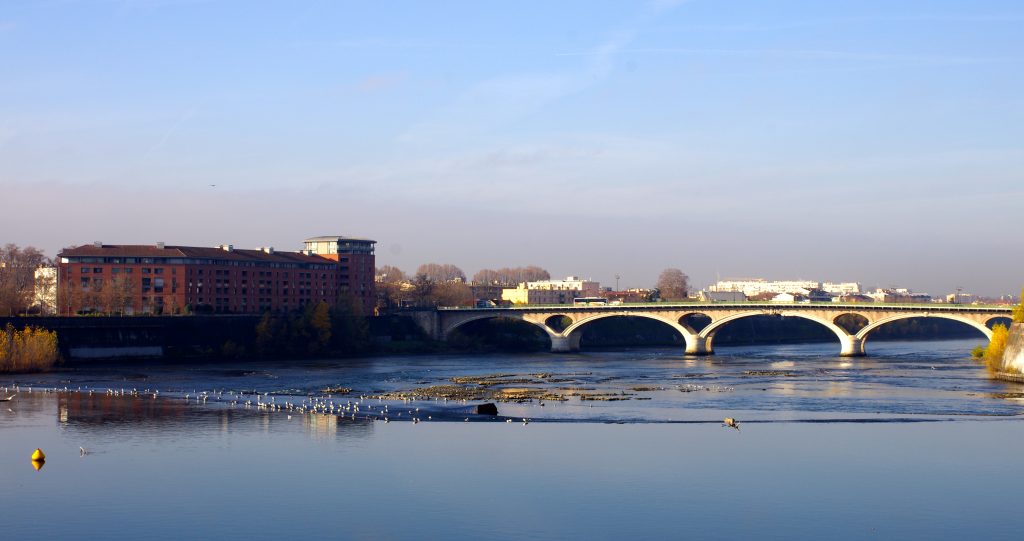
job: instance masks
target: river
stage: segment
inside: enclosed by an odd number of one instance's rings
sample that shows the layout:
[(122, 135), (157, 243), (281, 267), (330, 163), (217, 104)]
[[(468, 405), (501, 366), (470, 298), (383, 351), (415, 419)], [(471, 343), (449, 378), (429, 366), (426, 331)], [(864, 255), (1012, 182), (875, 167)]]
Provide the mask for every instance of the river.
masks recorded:
[[(976, 341), (872, 342), (868, 358), (839, 358), (834, 344), (720, 348), (714, 357), (692, 357), (661, 349), (525, 355), (386, 357), (340, 361), (88, 365), (41, 375), (4, 377), (0, 383), (14, 399), (0, 404), (0, 529), (9, 538), (104, 538), (125, 535), (156, 539), (268, 539), (313, 536), (346, 539), (468, 539), (777, 538), (1013, 538), (1019, 528), (1009, 519), (1020, 486), (1015, 461), (1024, 442), (1022, 385), (991, 381), (967, 353)], [(497, 402), (498, 417), (470, 413), (479, 400), (442, 399), (422, 390), (454, 385), (453, 379), (500, 398), (505, 389), (541, 391), (547, 399)], [(28, 458), (37, 446), (48, 454), (38, 472)], [(739, 430), (721, 425), (725, 416), (739, 419)], [(419, 400), (381, 399), (400, 395), (423, 395)], [(309, 413), (314, 406), (334, 414)]]

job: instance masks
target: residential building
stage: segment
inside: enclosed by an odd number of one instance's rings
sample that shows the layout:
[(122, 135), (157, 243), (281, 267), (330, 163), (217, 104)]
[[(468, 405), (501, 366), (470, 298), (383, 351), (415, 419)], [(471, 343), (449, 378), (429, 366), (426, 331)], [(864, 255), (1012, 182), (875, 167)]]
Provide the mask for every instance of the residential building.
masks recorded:
[(600, 296), (602, 292), (598, 282), (573, 276), (569, 276), (563, 280), (549, 280), (526, 282), (519, 287), (534, 290), (545, 290), (556, 291), (563, 290), (567, 291), (572, 290), (580, 292), (580, 296), (590, 297), (593, 296)]
[(797, 293), (805, 295), (812, 290), (821, 288), (821, 283), (816, 281), (800, 280), (778, 281), (770, 281), (763, 279), (743, 279), (739, 280), (721, 280), (708, 287), (709, 292), (741, 292), (749, 298), (764, 293)]
[(854, 282), (843, 282), (839, 283), (833, 282), (822, 282), (820, 289), (828, 293), (835, 295), (852, 295), (861, 293), (861, 287), (860, 283)]
[(832, 302), (835, 295), (830, 292), (826, 291), (822, 289), (816, 289), (810, 291), (807, 295), (808, 300), (811, 302)]
[(966, 293), (961, 293), (952, 293), (945, 296), (945, 302), (951, 304), (972, 304), (980, 301), (977, 295)]
[(501, 299), (514, 305), (535, 304), (573, 304), (575, 298), (582, 297), (580, 290), (564, 289), (529, 289), (523, 286), (526, 284), (520, 284), (520, 287), (503, 289)]
[(299, 310), (309, 303), (326, 302), (333, 305), (345, 291), (358, 301), (366, 313), (372, 313), (375, 301), (373, 241), (340, 237), (318, 237), (306, 240), (306, 249), (300, 252), (276, 251), (271, 247), (256, 249), (235, 249), (231, 244), (214, 247), (171, 246), (160, 243), (153, 245), (107, 245), (96, 243), (63, 250), (58, 256), (58, 288), (61, 298), (58, 312), (65, 315), (87, 312), (135, 314), (214, 313), (237, 313), (286, 312)]
[(703, 302), (742, 302), (747, 300), (746, 295), (741, 291), (707, 291), (703, 290), (698, 293), (699, 300)]
[(932, 302), (931, 296), (925, 293), (915, 293), (906, 288), (877, 288), (876, 291), (865, 294), (876, 302), (893, 303), (925, 303)]
[(502, 290), (501, 299), (514, 304), (573, 304), (575, 298), (582, 297), (600, 297), (602, 293), (599, 283), (591, 280), (587, 280), (574, 276), (570, 276), (563, 280), (547, 280), (521, 283), (515, 288), (506, 288)]
[(338, 290), (346, 293), (359, 302), (364, 314), (373, 315), (376, 302), (375, 279), (375, 240), (338, 236), (322, 236), (306, 239), (304, 252), (309, 255), (316, 255), (337, 262)]

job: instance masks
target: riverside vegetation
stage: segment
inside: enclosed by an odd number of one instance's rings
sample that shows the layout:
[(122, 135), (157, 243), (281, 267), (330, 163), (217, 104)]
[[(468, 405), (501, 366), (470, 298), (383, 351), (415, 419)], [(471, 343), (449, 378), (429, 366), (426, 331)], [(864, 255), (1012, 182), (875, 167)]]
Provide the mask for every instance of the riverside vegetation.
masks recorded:
[(10, 373), (44, 371), (53, 367), (59, 358), (56, 332), (29, 326), (17, 331), (13, 325), (9, 324), (4, 329), (0, 330), (0, 372)]
[[(999, 372), (1004, 370), (1003, 363), (1003, 357), (1009, 338), (1009, 329), (1004, 324), (998, 324), (992, 327), (993, 334), (987, 346), (983, 346), (979, 345), (972, 350), (972, 356), (984, 363), (987, 369), (991, 372)], [(1024, 323), (1024, 290), (1022, 290), (1022, 302), (1013, 308), (1012, 322), (1018, 324)]]

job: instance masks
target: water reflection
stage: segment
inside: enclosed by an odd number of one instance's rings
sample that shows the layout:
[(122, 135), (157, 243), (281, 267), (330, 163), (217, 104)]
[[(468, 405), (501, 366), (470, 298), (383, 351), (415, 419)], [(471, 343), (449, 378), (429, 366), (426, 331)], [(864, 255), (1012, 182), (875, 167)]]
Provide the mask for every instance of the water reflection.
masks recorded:
[(333, 415), (272, 413), (225, 404), (198, 404), (182, 399), (167, 397), (120, 396), (94, 392), (67, 392), (47, 393), (23, 393), (16, 402), (18, 409), (8, 411), (8, 421), (14, 420), (20, 415), (26, 418), (37, 418), (46, 414), (46, 403), (56, 408), (55, 419), (60, 426), (72, 434), (104, 435), (140, 437), (165, 436), (188, 429), (208, 429), (226, 434), (242, 423), (258, 427), (261, 432), (269, 435), (277, 424), (301, 427), (311, 438), (320, 439), (334, 437), (365, 437), (372, 431), (373, 423), (364, 419), (354, 420)]

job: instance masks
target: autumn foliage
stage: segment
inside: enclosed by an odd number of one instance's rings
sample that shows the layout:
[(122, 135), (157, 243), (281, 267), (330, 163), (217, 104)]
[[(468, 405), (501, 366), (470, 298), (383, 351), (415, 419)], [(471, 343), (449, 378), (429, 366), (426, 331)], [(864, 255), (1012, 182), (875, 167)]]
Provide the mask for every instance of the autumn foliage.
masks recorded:
[(984, 363), (988, 370), (993, 372), (997, 372), (1003, 370), (1003, 355), (1006, 348), (1009, 337), (1009, 331), (1005, 325), (998, 324), (992, 327), (992, 336), (987, 346), (975, 348), (972, 354)]
[(21, 330), (17, 330), (9, 323), (4, 329), (0, 329), (0, 372), (23, 372), (44, 371), (52, 368), (59, 358), (56, 333), (45, 329), (28, 326)]

